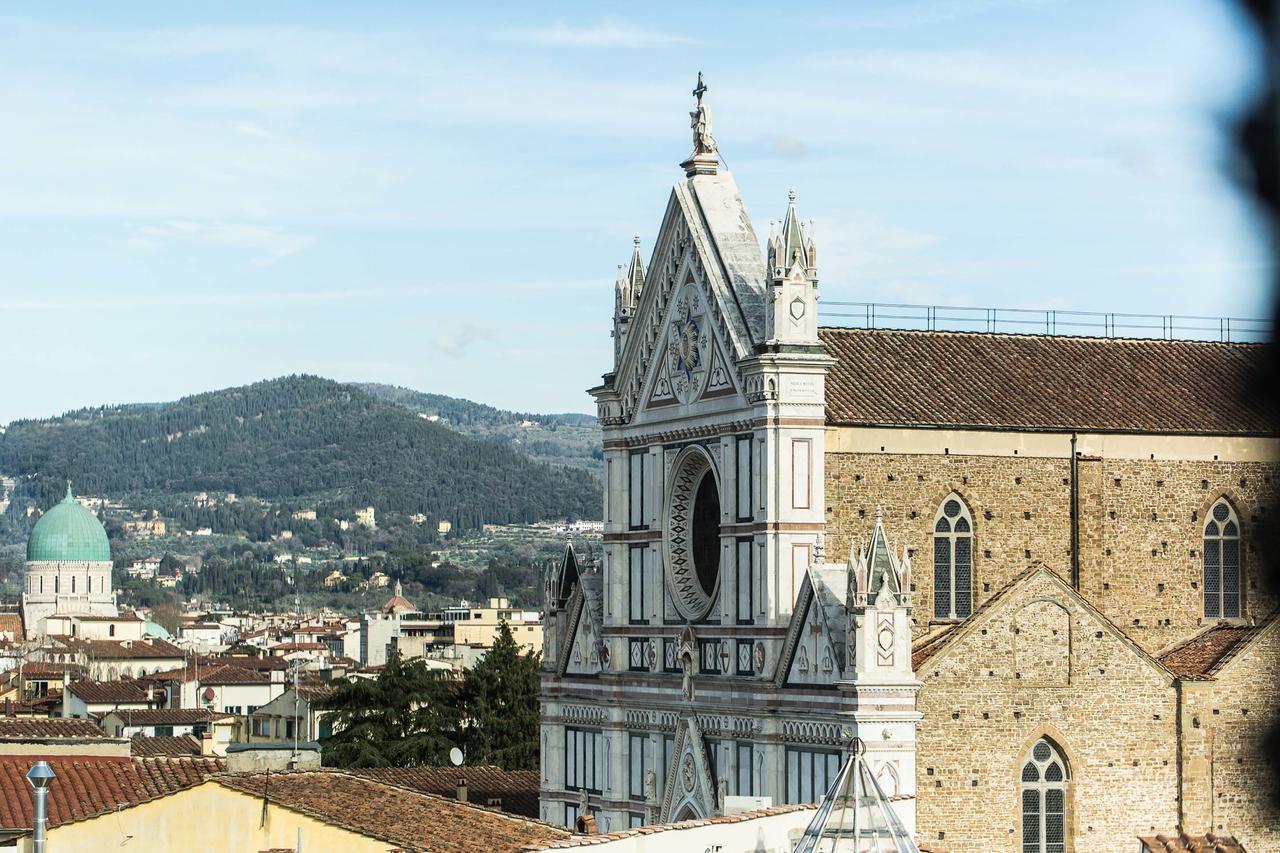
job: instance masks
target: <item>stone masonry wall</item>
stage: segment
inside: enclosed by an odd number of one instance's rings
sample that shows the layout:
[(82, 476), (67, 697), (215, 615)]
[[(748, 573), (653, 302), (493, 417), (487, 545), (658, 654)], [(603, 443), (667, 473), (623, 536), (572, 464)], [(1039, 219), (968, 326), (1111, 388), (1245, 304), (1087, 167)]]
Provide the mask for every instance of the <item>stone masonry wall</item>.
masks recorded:
[[(1245, 616), (1263, 617), (1276, 605), (1257, 582), (1257, 552), (1252, 535), (1263, 522), (1262, 496), (1280, 467), (1269, 463), (1088, 459), (1079, 460), (1081, 592), (1150, 653), (1192, 635), (1202, 625), (1201, 540), (1206, 509), (1224, 493), (1234, 504), (1244, 527)], [(827, 559), (844, 559), (852, 537), (869, 535), (877, 506), (883, 508), (886, 531), (911, 550), (915, 622), (920, 626), (932, 619), (933, 601), (932, 531), (935, 512), (952, 490), (966, 501), (974, 520), (973, 603), (975, 608), (1033, 561), (1040, 560), (1066, 578), (1070, 578), (1070, 460), (1063, 458), (907, 454), (828, 453), (826, 457)]]
[[(1021, 848), (1020, 768), (1035, 740), (1047, 733), (1069, 761), (1068, 814), (1069, 850), (1097, 853), (1130, 853), (1139, 832), (1173, 830), (1178, 818), (1176, 695), (1172, 681), (1046, 574), (1037, 574), (1017, 585), (917, 673), (924, 683), (918, 706), (925, 716), (919, 727), (917, 765), (917, 838), (956, 853), (1018, 852)], [(1065, 642), (1070, 648), (1070, 670), (1028, 684), (1018, 659), (1038, 661)]]
[(1248, 850), (1280, 850), (1280, 816), (1267, 799), (1278, 769), (1265, 763), (1263, 741), (1268, 730), (1280, 720), (1280, 631), (1275, 625), (1227, 664), (1213, 682), (1186, 685), (1183, 715), (1184, 819), (1188, 831), (1217, 833), (1236, 836)]

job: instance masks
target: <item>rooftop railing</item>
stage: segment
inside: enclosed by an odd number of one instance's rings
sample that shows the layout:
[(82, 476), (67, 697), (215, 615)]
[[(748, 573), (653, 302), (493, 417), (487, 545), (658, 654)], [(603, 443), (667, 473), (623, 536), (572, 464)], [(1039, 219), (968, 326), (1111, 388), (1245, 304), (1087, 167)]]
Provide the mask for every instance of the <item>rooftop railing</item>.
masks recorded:
[(1269, 339), (1272, 332), (1272, 321), (1252, 318), (1091, 312), (1079, 311), (996, 308), (832, 301), (822, 301), (818, 318), (825, 324), (845, 327), (1028, 334), (1125, 338), (1213, 340), (1227, 342), (1261, 342)]

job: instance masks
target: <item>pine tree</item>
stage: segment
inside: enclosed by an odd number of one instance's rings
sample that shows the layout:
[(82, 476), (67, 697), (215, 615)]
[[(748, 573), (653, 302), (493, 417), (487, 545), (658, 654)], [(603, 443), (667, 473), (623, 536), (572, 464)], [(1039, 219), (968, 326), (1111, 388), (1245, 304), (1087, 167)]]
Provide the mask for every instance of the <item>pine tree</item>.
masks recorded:
[(464, 733), (468, 764), (492, 764), (510, 770), (537, 770), (539, 761), (540, 707), (538, 697), (540, 682), (539, 672), (540, 656), (533, 652), (522, 653), (506, 623), (502, 621), (494, 645), (476, 665), (465, 672), (462, 692), (465, 712)]
[(323, 743), (324, 765), (339, 767), (431, 766), (444, 764), (455, 742), (458, 730), (457, 686), (447, 673), (430, 669), (423, 659), (404, 660), (394, 651), (376, 680), (354, 678), (341, 684), (333, 694), (319, 703), (320, 708), (334, 711), (330, 718), (335, 734)]

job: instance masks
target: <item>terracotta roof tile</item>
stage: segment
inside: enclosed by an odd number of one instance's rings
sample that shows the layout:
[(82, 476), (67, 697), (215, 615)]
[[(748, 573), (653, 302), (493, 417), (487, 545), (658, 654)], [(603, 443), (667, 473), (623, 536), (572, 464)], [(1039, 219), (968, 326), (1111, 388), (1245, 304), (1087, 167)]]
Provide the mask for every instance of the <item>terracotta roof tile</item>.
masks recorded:
[(146, 687), (130, 681), (105, 681), (84, 680), (72, 682), (65, 689), (85, 702), (100, 703), (144, 703), (150, 701), (160, 701), (163, 697), (163, 693), (155, 694), (149, 699)]
[(202, 745), (199, 739), (189, 733), (177, 736), (152, 736), (136, 735), (131, 738), (131, 755), (138, 758), (145, 757), (193, 757), (202, 755)]
[(186, 653), (183, 649), (160, 638), (146, 638), (135, 640), (94, 640), (68, 639), (61, 641), (69, 650), (82, 653), (96, 660), (144, 660), (183, 658)]
[(16, 613), (0, 613), (0, 634), (10, 634), (16, 639), (21, 639), (23, 635), (21, 616)]
[[(110, 757), (55, 757), (47, 758), (55, 774), (49, 799), (49, 823), (51, 827), (84, 819), (166, 795), (198, 784), (208, 776), (226, 769), (223, 759), (137, 759)], [(32, 797), (25, 775), (34, 760), (32, 756), (0, 756), (0, 828), (29, 829), (32, 824)]]
[(459, 853), (517, 851), (529, 843), (547, 843), (571, 836), (567, 830), (524, 818), (344, 773), (327, 771), (304, 771), (266, 774), (226, 774), (216, 778), (220, 784), (362, 834), (414, 849), (428, 849), (436, 853)]
[(155, 709), (123, 709), (112, 712), (121, 718), (126, 725), (139, 726), (170, 725), (188, 725), (224, 719), (233, 718), (234, 715), (215, 712), (202, 708), (157, 708)]
[(1189, 836), (1184, 833), (1174, 835), (1161, 833), (1153, 836), (1140, 836), (1139, 839), (1145, 847), (1144, 853), (1204, 853), (1246, 853), (1245, 848), (1233, 837), (1216, 836), (1212, 833), (1196, 836)]
[(1144, 432), (1275, 435), (1277, 429), (1262, 397), (1249, 393), (1253, 375), (1265, 358), (1265, 346), (1181, 340), (1135, 340), (1036, 335), (823, 328), (819, 333), (829, 355), (837, 359), (826, 379), (826, 410), (829, 423), (855, 425), (903, 425)]
[(468, 790), (468, 801), (477, 805), (492, 806), (508, 812), (534, 818), (539, 818), (539, 777), (537, 771), (509, 771), (493, 766), (455, 767), (365, 768), (348, 770), (354, 775), (452, 799), (456, 798), (458, 781), (465, 779)]
[(1170, 648), (1160, 654), (1159, 659), (1170, 671), (1182, 678), (1197, 680), (1211, 679), (1254, 636), (1272, 620), (1268, 619), (1260, 626), (1247, 626), (1221, 622), (1207, 628), (1189, 639)]
[(88, 738), (101, 739), (108, 737), (97, 724), (88, 719), (23, 717), (0, 717), (0, 739), (18, 739), (22, 738), (45, 739), (61, 738), (82, 739)]

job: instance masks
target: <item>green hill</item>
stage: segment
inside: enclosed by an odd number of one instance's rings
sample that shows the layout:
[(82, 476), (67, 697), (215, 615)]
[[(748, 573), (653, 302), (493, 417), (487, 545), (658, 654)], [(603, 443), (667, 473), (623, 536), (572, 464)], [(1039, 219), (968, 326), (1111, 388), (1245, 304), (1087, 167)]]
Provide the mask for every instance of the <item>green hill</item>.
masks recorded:
[(583, 469), (538, 463), (506, 442), (482, 440), (419, 416), (411, 407), (358, 387), (311, 376), (293, 376), (187, 397), (174, 402), (84, 409), (49, 419), (14, 421), (0, 437), (0, 473), (19, 478), (21, 493), (42, 507), (51, 504), (71, 478), (78, 493), (110, 496), (136, 506), (142, 497), (167, 510), (176, 495), (208, 491), (256, 497), (286, 508), (322, 505), (331, 512), (373, 504), (380, 513), (423, 513), (464, 528), (565, 517), (600, 517), (600, 492), (596, 479)]
[(554, 465), (567, 465), (587, 470), (599, 477), (603, 469), (601, 430), (594, 416), (583, 414), (541, 414), (512, 412), (462, 399), (416, 391), (398, 386), (369, 383), (358, 387), (377, 397), (400, 405), (464, 434), (506, 445), (535, 460)]

